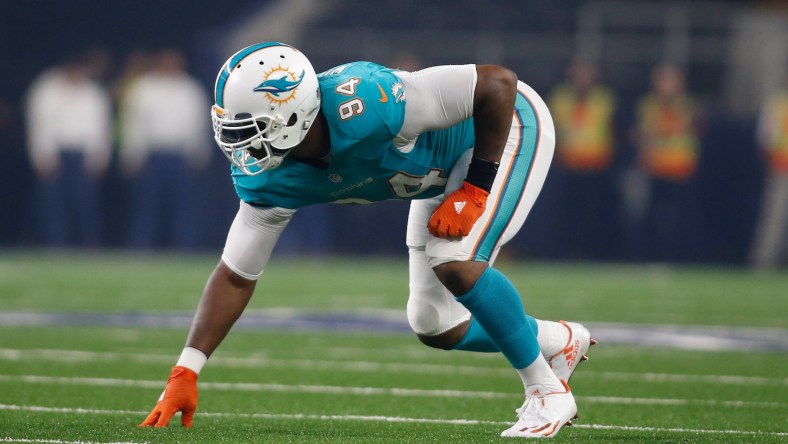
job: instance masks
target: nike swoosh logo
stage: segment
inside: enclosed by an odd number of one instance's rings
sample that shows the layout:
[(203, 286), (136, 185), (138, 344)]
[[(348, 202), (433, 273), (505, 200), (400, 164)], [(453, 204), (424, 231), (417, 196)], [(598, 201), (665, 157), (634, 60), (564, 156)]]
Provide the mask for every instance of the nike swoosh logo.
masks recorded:
[(378, 86), (378, 87), (381, 94), (380, 102), (383, 103), (387, 103), (388, 101), (388, 96), (387, 96), (385, 91), (382, 86), (378, 83), (375, 84)]

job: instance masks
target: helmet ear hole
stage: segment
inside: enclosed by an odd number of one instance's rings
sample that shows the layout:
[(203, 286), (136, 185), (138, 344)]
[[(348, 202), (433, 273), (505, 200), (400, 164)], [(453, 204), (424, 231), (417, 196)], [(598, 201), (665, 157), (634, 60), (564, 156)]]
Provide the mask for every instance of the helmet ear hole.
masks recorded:
[(288, 121), (286, 126), (288, 127), (292, 127), (293, 126), (297, 123), (298, 119), (298, 117), (296, 113), (293, 113)]

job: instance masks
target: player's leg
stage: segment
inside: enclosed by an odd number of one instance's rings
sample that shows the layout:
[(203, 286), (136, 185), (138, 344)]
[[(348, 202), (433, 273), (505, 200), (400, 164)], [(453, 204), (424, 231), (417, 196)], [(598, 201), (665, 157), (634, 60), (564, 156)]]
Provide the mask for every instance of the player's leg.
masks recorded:
[[(486, 260), (492, 267), (502, 246), (509, 242), (521, 229), (541, 190), (547, 175), (552, 158), (555, 138), (552, 121), (545, 105), (533, 90), (521, 83), (519, 98), (521, 109), (517, 112), (499, 170), (506, 173), (498, 175), (487, 202), (494, 202), (494, 206), (477, 221), (476, 230), (462, 241), (466, 244), (454, 258), (466, 257), (473, 261)], [(587, 359), (586, 353), (591, 345), (595, 343), (587, 329), (579, 323), (537, 320), (526, 314), (526, 318), (537, 337), (539, 348), (558, 378), (568, 382), (580, 361)], [(468, 330), (473, 338), (480, 329), (477, 318), (472, 316)], [(458, 185), (465, 176), (464, 168), (456, 178), (454, 169), (449, 179), (450, 186), (453, 178)], [(457, 348), (465, 346), (462, 340)], [(443, 243), (442, 239), (430, 241)]]
[(502, 434), (506, 436), (552, 436), (575, 415), (577, 410), (574, 398), (565, 382), (556, 377), (545, 358), (541, 355), (537, 337), (527, 319), (519, 292), (505, 275), (489, 265), (501, 245), (519, 230), (542, 188), (552, 157), (554, 146), (554, 132), (550, 115), (545, 105), (533, 90), (521, 83), (519, 89), (512, 126), (498, 173), (489, 196), (487, 207), (466, 238), (458, 239), (428, 238), (425, 251), (430, 265), (439, 279), (461, 304), (465, 306), (494, 343), (520, 375), (526, 390), (526, 401), (519, 413), (517, 423)]
[[(500, 351), (497, 346), (478, 322), (463, 305), (462, 306), (438, 279), (428, 263), (424, 245), (416, 245), (419, 231), (416, 227), (426, 227), (426, 219), (417, 216), (424, 211), (430, 212), (434, 206), (422, 201), (411, 207), (408, 235), (410, 254), (410, 297), (408, 303), (408, 318), (411, 326), (424, 343), (434, 347), (446, 349), (460, 349), (476, 351)], [(554, 340), (558, 335), (549, 333), (556, 325), (559, 330), (569, 331), (564, 324), (535, 320), (527, 315), (531, 325), (537, 326), (539, 347), (543, 352), (548, 350), (558, 350), (553, 356), (552, 351), (545, 357), (556, 356), (564, 356), (565, 345), (572, 340), (571, 336), (563, 342)], [(575, 368), (574, 363), (571, 367), (556, 365), (552, 369), (561, 378), (567, 380)], [(554, 357), (550, 362), (568, 362)], [(530, 422), (517, 421), (523, 429), (522, 423), (531, 426)], [(531, 386), (532, 391), (539, 390), (538, 386)], [(527, 397), (526, 403), (534, 397)], [(557, 428), (553, 428), (552, 433), (557, 432)]]
[[(407, 307), (407, 315), (410, 326), (424, 344), (438, 349), (482, 352), (496, 352), (500, 351), (478, 322), (438, 279), (427, 260), (425, 245), (428, 234), (426, 224), (430, 214), (441, 199), (414, 201), (411, 205), (408, 223), (409, 271), (409, 297)], [(588, 331), (582, 324), (541, 320), (525, 315), (536, 336), (540, 349), (556, 376), (569, 382), (581, 359), (585, 359), (585, 354), (592, 342)]]
[[(411, 327), (423, 343), (429, 346), (441, 349), (483, 352), (496, 352), (500, 351), (477, 321), (463, 305), (459, 303), (440, 281), (428, 263), (425, 251), (426, 240), (429, 234), (427, 228), (427, 220), (434, 209), (441, 201), (441, 197), (437, 198), (412, 202), (408, 220), (409, 274), (409, 296), (407, 308), (408, 319)], [(572, 332), (562, 323), (535, 319), (530, 316), (525, 316), (531, 327), (537, 334), (540, 349), (547, 358), (560, 355), (572, 340)], [(565, 372), (558, 376), (568, 380), (569, 375)]]
[[(430, 266), (425, 252), (427, 240), (430, 236), (427, 227), (427, 222), (431, 214), (442, 199), (442, 195), (435, 198), (412, 201), (408, 218), (407, 243), (409, 250), (409, 297), (407, 307), (407, 315), (410, 326), (424, 344), (433, 347), (446, 350), (455, 349), (484, 352), (499, 352), (498, 348), (472, 318), (470, 313), (439, 280)], [(470, 157), (470, 152), (458, 161), (467, 167)]]
[(484, 262), (472, 261), (453, 261), (436, 266), (435, 271), (441, 281), (472, 314), (499, 350), (503, 353), (523, 381), (526, 399), (518, 412), (518, 418), (513, 426), (503, 432), (501, 436), (552, 437), (566, 424), (570, 423), (578, 412), (574, 397), (565, 381), (556, 376), (540, 352), (537, 336), (528, 323), (518, 291), (504, 274)]

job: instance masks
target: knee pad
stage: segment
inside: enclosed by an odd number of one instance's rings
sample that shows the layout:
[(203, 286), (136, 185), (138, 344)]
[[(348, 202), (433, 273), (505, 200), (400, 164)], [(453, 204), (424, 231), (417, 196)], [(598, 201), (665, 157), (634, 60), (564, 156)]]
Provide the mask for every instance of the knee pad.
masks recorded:
[(426, 336), (434, 336), (445, 332), (460, 323), (470, 318), (470, 314), (441, 283), (429, 265), (423, 246), (416, 246), (409, 244), (410, 248), (409, 272), (410, 276), (409, 283), (410, 292), (407, 307), (407, 317), (410, 327), (415, 333)]
[(435, 306), (427, 301), (420, 299), (411, 297), (408, 302), (407, 307), (407, 316), (408, 322), (412, 330), (417, 334), (429, 336), (437, 334), (436, 332), (440, 330), (441, 325), (440, 318), (440, 312)]
[(442, 285), (438, 290), (440, 294), (429, 297), (411, 295), (407, 305), (407, 317), (410, 327), (415, 333), (426, 336), (433, 336), (441, 334), (447, 331), (461, 323), (470, 319), (471, 315), (466, 308), (459, 303)]

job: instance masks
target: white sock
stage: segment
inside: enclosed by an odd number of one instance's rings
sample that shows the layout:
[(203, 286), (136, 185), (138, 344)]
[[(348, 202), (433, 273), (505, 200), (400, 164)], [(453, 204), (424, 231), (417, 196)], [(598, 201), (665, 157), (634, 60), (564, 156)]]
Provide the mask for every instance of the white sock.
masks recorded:
[(522, 369), (516, 369), (523, 382), (525, 389), (527, 389), (533, 385), (540, 385), (549, 392), (561, 392), (565, 391), (564, 386), (556, 376), (543, 356), (539, 355), (535, 361), (528, 366)]
[(548, 358), (558, 353), (563, 350), (569, 340), (569, 329), (559, 322), (549, 321), (536, 319), (538, 329), (537, 340), (543, 355)]

